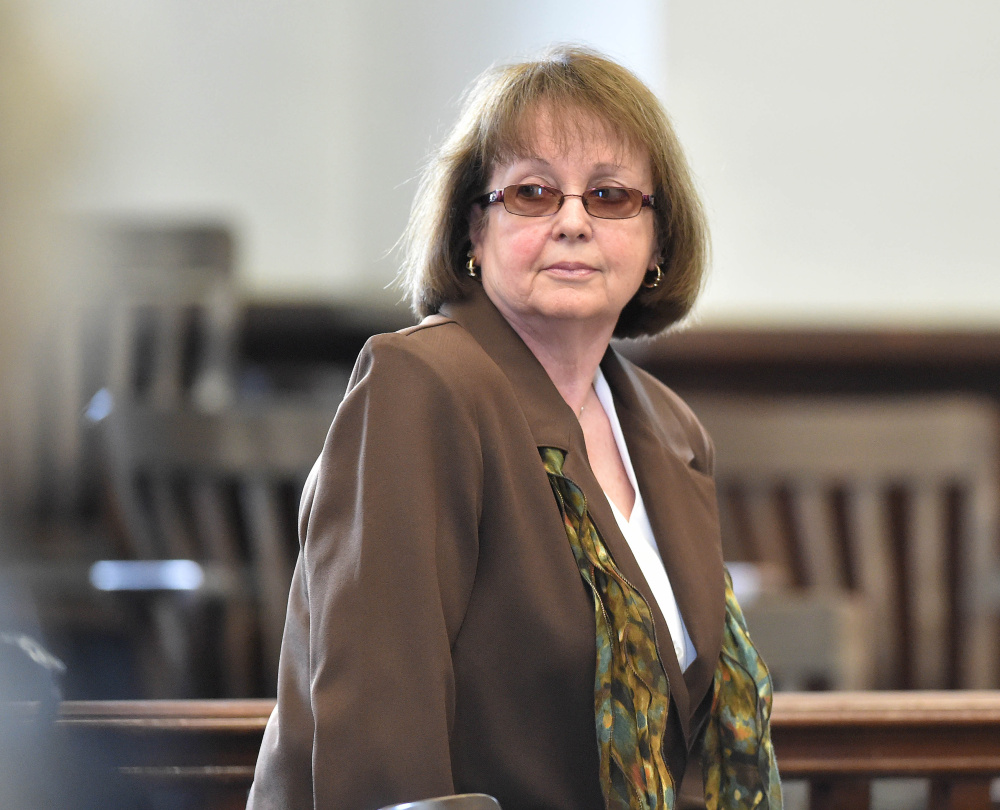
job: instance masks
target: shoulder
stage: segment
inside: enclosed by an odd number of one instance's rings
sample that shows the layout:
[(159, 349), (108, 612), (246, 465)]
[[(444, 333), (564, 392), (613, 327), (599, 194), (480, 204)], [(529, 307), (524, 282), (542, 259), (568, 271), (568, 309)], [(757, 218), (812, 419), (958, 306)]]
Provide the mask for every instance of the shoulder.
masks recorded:
[[(445, 480), (450, 490), (474, 492), (482, 474), (481, 405), (464, 391), (460, 360), (476, 354), (464, 330), (453, 322), (441, 320), (430, 325), (425, 323), (394, 333), (379, 334), (369, 338), (358, 357), (346, 392), (338, 407), (313, 476), (314, 500), (321, 500), (321, 492), (348, 492), (352, 486), (364, 485), (377, 501), (393, 499), (392, 492), (425, 493)], [(326, 495), (326, 499), (340, 504), (339, 496)]]
[(421, 399), (429, 396), (435, 399), (473, 401), (506, 382), (506, 377), (474, 338), (456, 321), (441, 315), (432, 315), (414, 326), (395, 332), (376, 335), (368, 340), (357, 359), (345, 399), (363, 392), (399, 399), (402, 405), (414, 405)]
[(715, 451), (713, 442), (694, 412), (678, 394), (654, 376), (615, 352), (615, 358), (621, 365), (624, 374), (633, 387), (638, 400), (655, 418), (655, 428), (661, 435), (662, 440), (687, 459), (691, 465), (700, 472), (710, 475), (714, 472)]

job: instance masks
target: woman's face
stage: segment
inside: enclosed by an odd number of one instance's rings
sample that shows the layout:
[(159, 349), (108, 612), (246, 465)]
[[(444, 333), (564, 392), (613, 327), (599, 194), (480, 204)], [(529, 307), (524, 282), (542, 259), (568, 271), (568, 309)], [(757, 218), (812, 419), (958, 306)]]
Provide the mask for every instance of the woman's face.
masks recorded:
[[(645, 207), (636, 217), (625, 219), (599, 219), (587, 213), (579, 197), (567, 197), (558, 211), (549, 217), (528, 217), (509, 214), (500, 203), (488, 207), (470, 235), (475, 256), (481, 267), (483, 288), (496, 307), (519, 332), (543, 337), (567, 321), (585, 322), (601, 330), (613, 329), (623, 308), (638, 290), (646, 272), (656, 265), (656, 242), (653, 212)], [(648, 195), (653, 192), (649, 157), (608, 139), (603, 125), (582, 114), (567, 131), (578, 135), (557, 139), (548, 114), (541, 114), (535, 130), (533, 154), (495, 168), (490, 180), (489, 191), (515, 184), (537, 184), (558, 188), (566, 194), (580, 194), (593, 187), (617, 186), (637, 189)]]

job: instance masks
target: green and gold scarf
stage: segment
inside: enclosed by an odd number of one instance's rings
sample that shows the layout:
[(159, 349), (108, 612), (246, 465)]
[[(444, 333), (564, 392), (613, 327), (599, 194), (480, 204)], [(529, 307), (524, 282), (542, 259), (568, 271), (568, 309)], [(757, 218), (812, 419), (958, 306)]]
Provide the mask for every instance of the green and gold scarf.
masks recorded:
[[(593, 595), (596, 627), (595, 719), (600, 759), (600, 780), (609, 810), (673, 810), (677, 787), (663, 754), (669, 708), (669, 682), (656, 647), (653, 621), (649, 606), (636, 588), (623, 577), (589, 515), (586, 498), (580, 487), (561, 473), (566, 453), (556, 448), (538, 448), (563, 518), (566, 533), (583, 579)], [(742, 808), (781, 810), (780, 784), (769, 734), (771, 683), (766, 669), (750, 640), (726, 572), (726, 622), (722, 650), (714, 678), (712, 711), (701, 741), (708, 810), (738, 810)]]

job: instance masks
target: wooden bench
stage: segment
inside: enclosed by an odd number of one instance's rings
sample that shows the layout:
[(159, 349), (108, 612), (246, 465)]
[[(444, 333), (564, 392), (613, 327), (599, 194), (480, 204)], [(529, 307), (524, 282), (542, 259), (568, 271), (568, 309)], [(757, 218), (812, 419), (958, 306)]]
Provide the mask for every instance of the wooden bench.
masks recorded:
[[(990, 807), (989, 783), (1000, 774), (1000, 692), (891, 692), (777, 693), (772, 718), (773, 738), (783, 779), (809, 781), (812, 809), (869, 807), (869, 783), (875, 778), (916, 777), (931, 779), (930, 806), (936, 810), (982, 810)], [(71, 751), (106, 751), (104, 761), (115, 763), (112, 777), (126, 781), (136, 794), (170, 796), (175, 807), (243, 808), (264, 726), (274, 704), (272, 700), (176, 701), (64, 702), (56, 725)]]

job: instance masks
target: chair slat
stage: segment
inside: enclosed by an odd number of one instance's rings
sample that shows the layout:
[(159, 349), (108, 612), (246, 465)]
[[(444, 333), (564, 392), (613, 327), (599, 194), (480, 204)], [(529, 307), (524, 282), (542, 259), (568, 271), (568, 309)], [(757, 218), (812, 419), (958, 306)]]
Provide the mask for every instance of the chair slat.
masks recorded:
[(787, 573), (787, 581), (795, 582), (796, 566), (786, 528), (779, 512), (779, 507), (772, 490), (754, 486), (746, 491), (746, 503), (747, 513), (750, 519), (749, 526), (754, 537), (747, 545), (756, 551), (755, 559)]
[(998, 554), (999, 539), (997, 527), (1000, 522), (1000, 492), (992, 480), (979, 480), (971, 485), (967, 494), (968, 504), (962, 549), (962, 558), (960, 562), (967, 586), (962, 588), (957, 602), (965, 632), (962, 654), (961, 686), (965, 688), (995, 688), (1000, 686), (1000, 674), (997, 670), (1000, 657), (1000, 634), (997, 629), (1000, 580)]
[(950, 597), (948, 585), (949, 554), (944, 507), (944, 493), (941, 484), (918, 481), (911, 489), (912, 518), (907, 549), (911, 574), (906, 592), (913, 624), (914, 686), (920, 690), (948, 685), (948, 636), (953, 630), (950, 621)]
[(199, 551), (190, 531), (189, 524), (184, 515), (184, 505), (173, 481), (166, 475), (159, 471), (152, 474), (150, 483), (153, 514), (166, 557), (177, 559), (199, 559), (205, 557)]
[(817, 481), (807, 481), (801, 484), (790, 487), (791, 501), (795, 516), (809, 586), (821, 592), (833, 592), (844, 588), (844, 578), (841, 571), (841, 555), (838, 551), (834, 517), (828, 493)]
[(191, 495), (196, 524), (200, 528), (203, 538), (203, 545), (207, 557), (213, 560), (234, 565), (241, 561), (238, 533), (231, 519), (226, 513), (226, 493), (222, 482), (216, 477), (196, 473), (191, 483)]
[(900, 653), (896, 636), (896, 620), (900, 585), (889, 542), (884, 504), (876, 487), (869, 484), (852, 487), (847, 496), (848, 541), (854, 545), (852, 557), (859, 566), (855, 574), (869, 613), (871, 639), (874, 652), (874, 686), (886, 688), (893, 684), (900, 669)]

